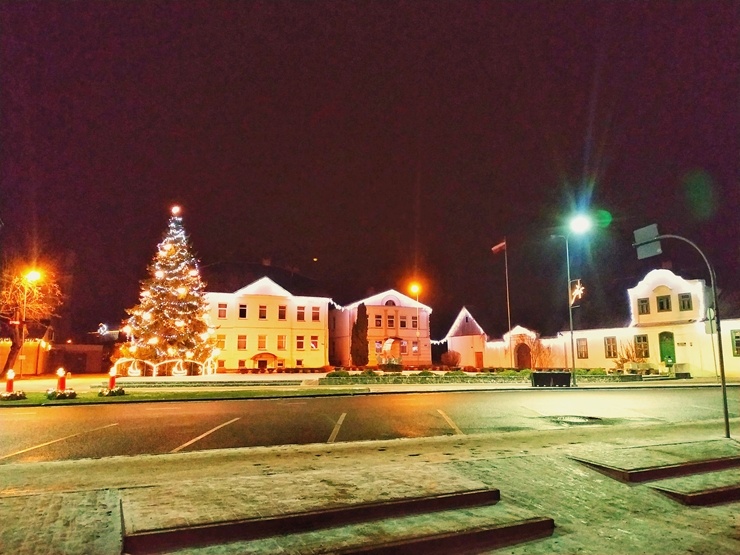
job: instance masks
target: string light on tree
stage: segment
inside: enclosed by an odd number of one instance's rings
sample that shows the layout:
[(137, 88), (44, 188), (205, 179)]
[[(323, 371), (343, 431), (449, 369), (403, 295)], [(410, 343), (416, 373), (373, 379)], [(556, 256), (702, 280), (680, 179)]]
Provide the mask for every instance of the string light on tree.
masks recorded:
[(121, 348), (122, 361), (130, 361), (127, 373), (136, 375), (141, 373), (143, 368), (151, 367), (154, 373), (186, 374), (190, 363), (195, 363), (200, 372), (213, 372), (216, 341), (208, 314), (208, 304), (205, 298), (205, 283), (201, 280), (197, 259), (192, 255), (190, 242), (182, 224), (181, 209), (177, 206), (172, 208), (167, 231), (158, 246), (156, 253), (148, 267), (149, 278), (141, 282), (139, 304), (127, 311), (130, 317), (123, 329), (130, 341)]

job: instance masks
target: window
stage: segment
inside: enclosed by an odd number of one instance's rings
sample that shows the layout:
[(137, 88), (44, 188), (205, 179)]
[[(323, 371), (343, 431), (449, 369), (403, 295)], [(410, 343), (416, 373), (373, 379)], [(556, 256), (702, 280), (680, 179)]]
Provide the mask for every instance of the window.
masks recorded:
[(267, 336), (265, 335), (259, 335), (258, 338), (258, 350), (266, 350), (267, 346), (266, 348)]
[(305, 308), (304, 306), (301, 306), (297, 307), (297, 315), (296, 317), (297, 321), (305, 321)]
[(284, 368), (285, 363), (284, 360), (281, 359), (277, 361), (277, 368)]
[(418, 316), (412, 316), (411, 319), (411, 328), (414, 329), (418, 329), (419, 325), (418, 318)]
[(405, 316), (399, 316), (399, 327), (403, 329), (407, 328), (407, 317)]
[(247, 348), (247, 336), (245, 335), (239, 335), (237, 339), (237, 349), (240, 350), (246, 350)]
[(419, 351), (419, 346), (418, 341), (413, 341), (412, 344), (412, 354), (418, 355)]
[(390, 314), (388, 315), (387, 316), (387, 327), (390, 328), (394, 328), (395, 326), (395, 315)]
[(634, 339), (635, 345), (635, 353), (637, 357), (645, 359), (649, 357), (648, 335), (636, 335)]
[(733, 330), (730, 332), (732, 348), (733, 356), (740, 357), (740, 330)]
[(285, 305), (280, 305), (278, 308), (278, 320), (282, 321), (286, 320), (286, 310), (287, 310)]
[(576, 338), (577, 352), (577, 357), (580, 359), (588, 359), (588, 344), (586, 338)]
[(247, 305), (245, 304), (240, 304), (239, 307), (239, 319), (246, 319), (247, 317)]
[(303, 350), (304, 348), (305, 337), (303, 335), (300, 335), (296, 336), (296, 348), (299, 350)]
[(319, 346), (319, 339), (317, 335), (312, 335), (310, 338), (310, 346), (311, 350), (318, 350)]
[(667, 312), (671, 311), (671, 298), (669, 294), (664, 296), (659, 296), (656, 298), (657, 304), (657, 312)]
[(303, 367), (303, 360), (301, 359), (296, 359), (296, 367)]
[(638, 302), (638, 314), (641, 315), (645, 315), (650, 313), (649, 299), (645, 298), (641, 298), (643, 299), (638, 299), (637, 304)]
[(226, 349), (225, 348), (225, 335), (217, 335), (216, 338), (216, 347), (222, 350)]
[(312, 307), (312, 321), (315, 322), (319, 322), (320, 320), (320, 307)]
[(262, 320), (266, 320), (267, 318), (267, 306), (265, 305), (260, 305), (259, 308), (259, 319)]
[(246, 361), (244, 360), (238, 360), (238, 367), (239, 369), (243, 369), (246, 368)]
[(408, 353), (408, 342), (406, 341), (401, 341), (400, 346), (400, 352), (403, 356), (404, 355)]
[(225, 361), (220, 359), (217, 361), (217, 365), (218, 369), (223, 370), (225, 367)]
[(389, 300), (384, 303), (386, 307), (387, 306), (396, 306), (396, 304), (393, 300)]
[(218, 318), (221, 319), (225, 319), (227, 316), (227, 304), (225, 303), (219, 303), (218, 306)]
[(375, 352), (376, 354), (380, 354), (382, 351), (382, 341), (375, 341)]
[(617, 358), (617, 346), (616, 337), (607, 337), (604, 339), (605, 351), (605, 358)]
[(693, 307), (692, 304), (692, 298), (690, 293), (687, 293), (678, 295), (679, 307), (679, 311), (691, 311)]
[(382, 327), (382, 315), (380, 314), (376, 314), (374, 319), (375, 321), (375, 327)]
[(286, 348), (287, 340), (286, 342), (287, 336), (285, 335), (278, 335), (277, 338), (277, 349), (280, 350), (286, 350)]

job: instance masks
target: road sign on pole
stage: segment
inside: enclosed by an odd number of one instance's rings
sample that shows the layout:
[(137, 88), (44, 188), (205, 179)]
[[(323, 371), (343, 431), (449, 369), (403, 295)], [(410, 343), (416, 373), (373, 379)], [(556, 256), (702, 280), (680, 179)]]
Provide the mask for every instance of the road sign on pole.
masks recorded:
[(634, 245), (637, 250), (637, 255), (638, 259), (643, 259), (661, 254), (662, 252), (660, 241), (655, 239), (659, 236), (656, 223), (636, 230), (635, 229), (634, 234), (635, 241)]

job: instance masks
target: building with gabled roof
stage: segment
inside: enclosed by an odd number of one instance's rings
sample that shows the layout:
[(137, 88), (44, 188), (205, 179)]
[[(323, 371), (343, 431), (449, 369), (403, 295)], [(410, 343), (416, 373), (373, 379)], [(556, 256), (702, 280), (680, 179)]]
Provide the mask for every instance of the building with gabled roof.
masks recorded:
[(368, 341), (369, 365), (373, 366), (388, 363), (396, 363), (408, 367), (430, 366), (432, 362), (429, 321), (433, 309), (395, 290), (391, 289), (343, 306), (338, 306), (330, 310), (330, 361), (339, 366), (352, 366), (350, 351), (352, 328), (357, 318), (357, 311), (360, 304), (365, 304), (368, 316)]
[[(533, 331), (517, 325), (500, 339), (489, 338), (467, 309), (463, 308), (444, 339), (449, 350), (460, 352), (460, 366), (507, 368), (573, 368), (571, 350), (575, 351), (575, 368), (603, 368), (609, 371), (619, 366), (630, 369), (663, 373), (680, 372), (696, 377), (719, 377), (719, 371), (716, 327), (713, 319), (706, 316), (712, 304), (712, 293), (703, 280), (687, 280), (666, 269), (651, 270), (635, 287), (627, 290), (632, 316), (629, 326), (597, 329), (574, 330), (572, 346), (569, 330), (545, 339)], [(722, 319), (722, 352), (726, 376), (740, 377), (740, 318)]]
[(250, 369), (279, 370), (287, 368), (320, 368), (328, 365), (328, 310), (330, 299), (323, 297), (294, 295), (268, 277), (263, 277), (232, 293), (220, 292), (208, 292), (205, 296), (209, 303), (211, 320), (216, 328), (215, 333), (220, 351), (217, 362), (218, 372), (245, 371)]

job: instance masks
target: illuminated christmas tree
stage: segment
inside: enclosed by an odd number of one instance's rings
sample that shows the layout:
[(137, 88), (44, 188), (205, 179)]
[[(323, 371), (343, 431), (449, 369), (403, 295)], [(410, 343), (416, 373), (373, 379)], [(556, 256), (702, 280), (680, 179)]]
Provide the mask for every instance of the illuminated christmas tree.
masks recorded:
[(215, 338), (209, 317), (209, 307), (204, 295), (206, 286), (201, 279), (197, 261), (191, 251), (191, 246), (183, 226), (179, 207), (173, 207), (167, 230), (148, 269), (150, 277), (143, 281), (138, 305), (126, 311), (130, 316), (124, 330), (131, 340), (121, 348), (122, 361), (129, 359), (128, 375), (139, 375), (143, 373), (163, 374), (212, 373), (214, 369), (214, 358), (217, 354)]

